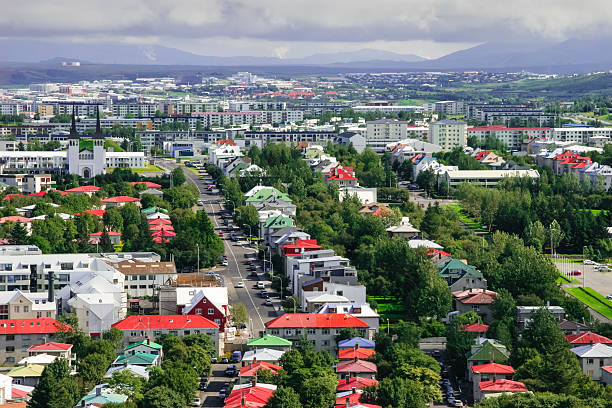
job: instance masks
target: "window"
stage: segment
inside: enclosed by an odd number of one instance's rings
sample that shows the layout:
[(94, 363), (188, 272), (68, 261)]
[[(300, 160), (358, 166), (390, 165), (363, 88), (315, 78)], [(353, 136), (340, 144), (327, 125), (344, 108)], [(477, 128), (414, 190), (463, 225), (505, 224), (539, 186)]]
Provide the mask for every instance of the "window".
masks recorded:
[(214, 319), (214, 322), (219, 325), (221, 325), (221, 319)]
[(594, 359), (590, 358), (591, 359), (587, 359), (587, 364), (592, 364), (594, 363)]
[(6, 337), (6, 341), (13, 341), (15, 340), (15, 336), (13, 335), (7, 335)]
[(130, 285), (130, 289), (137, 289), (138, 287), (138, 285)]
[(139, 280), (145, 280), (147, 279), (147, 275), (139, 275)]
[(52, 312), (49, 311), (46, 312), (46, 317), (49, 318), (53, 316), (51, 316)]
[(201, 315), (202, 313), (202, 309), (200, 308), (196, 308), (195, 310), (195, 314), (197, 315)]
[(71, 262), (67, 262), (65, 263), (60, 263), (60, 266), (61, 270), (73, 270), (73, 263)]
[(19, 313), (20, 311), (20, 306), (14, 306), (14, 311), (15, 313)]
[(147, 285), (139, 285), (139, 288), (142, 289), (146, 289), (147, 287)]
[(29, 306), (25, 306), (24, 304), (23, 308), (23, 312), (26, 313), (30, 312), (29, 311)]
[(208, 315), (210, 315), (214, 314), (214, 309), (212, 308), (208, 308)]
[(62, 282), (68, 282), (69, 280), (69, 274), (59, 274), (59, 281)]
[(322, 328), (322, 334), (324, 335), (328, 335), (330, 334), (330, 330), (328, 328), (324, 328), (323, 330)]
[(178, 331), (176, 330), (171, 330), (170, 329), (169, 334), (174, 336), (178, 336)]
[(155, 330), (154, 333), (155, 336), (161, 336), (162, 333), (161, 330)]
[(309, 328), (308, 330), (308, 334), (313, 335), (317, 334), (316, 333), (316, 329), (312, 328)]
[(6, 346), (6, 352), (13, 352), (15, 351), (15, 347), (13, 346)]

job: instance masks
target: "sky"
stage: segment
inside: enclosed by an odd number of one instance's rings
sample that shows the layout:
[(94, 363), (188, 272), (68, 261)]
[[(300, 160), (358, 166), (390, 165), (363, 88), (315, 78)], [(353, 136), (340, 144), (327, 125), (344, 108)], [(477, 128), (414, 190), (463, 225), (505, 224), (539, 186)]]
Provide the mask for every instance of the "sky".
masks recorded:
[(164, 45), (204, 55), (231, 56), (274, 56), (282, 58), (304, 57), (312, 54), (372, 48), (433, 58), (489, 41), (560, 40), (608, 35), (612, 32), (612, 8), (607, 0), (370, 0), (129, 0), (29, 0), (22, 2), (11, 2), (0, 11), (0, 38), (24, 38), (63, 42), (111, 42), (145, 45)]

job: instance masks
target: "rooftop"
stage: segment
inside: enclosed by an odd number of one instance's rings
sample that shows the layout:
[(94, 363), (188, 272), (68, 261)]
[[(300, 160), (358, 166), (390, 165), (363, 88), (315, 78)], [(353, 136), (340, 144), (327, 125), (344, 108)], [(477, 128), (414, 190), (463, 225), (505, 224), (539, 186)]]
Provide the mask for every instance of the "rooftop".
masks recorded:
[(352, 327), (367, 328), (368, 326), (365, 322), (349, 314), (323, 313), (287, 313), (266, 323), (265, 324), (266, 328), (289, 328), (298, 327), (302, 328), (313, 327)]
[(203, 328), (218, 329), (219, 327), (216, 323), (200, 315), (133, 315), (113, 324), (112, 326), (121, 330), (142, 330), (165, 329), (201, 329)]

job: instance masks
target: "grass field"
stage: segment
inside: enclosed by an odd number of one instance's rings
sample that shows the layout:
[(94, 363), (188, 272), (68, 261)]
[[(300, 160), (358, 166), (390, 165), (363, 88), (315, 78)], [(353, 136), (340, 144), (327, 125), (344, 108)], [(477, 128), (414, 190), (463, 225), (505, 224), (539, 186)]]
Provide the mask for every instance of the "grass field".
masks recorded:
[(449, 204), (447, 207), (454, 211), (458, 215), (459, 221), (466, 225), (469, 228), (474, 230), (478, 232), (488, 232), (486, 228), (482, 228), (482, 225), (474, 220), (468, 217), (463, 213), (462, 208), (459, 204)]
[(388, 318), (391, 324), (403, 318), (406, 311), (405, 307), (402, 303), (399, 298), (392, 297), (372, 296), (368, 296), (366, 300), (370, 301), (374, 300), (377, 304), (377, 311), (380, 316), (380, 321), (385, 323)]
[(147, 167), (143, 168), (135, 168), (131, 169), (132, 171), (137, 172), (164, 172), (164, 170), (158, 166), (149, 164), (147, 164)]
[(586, 305), (604, 316), (609, 319), (612, 319), (612, 302), (591, 288), (574, 287), (572, 288), (567, 288), (566, 291)]
[(570, 277), (566, 277), (562, 275), (561, 275), (557, 278), (556, 282), (559, 284), (580, 284), (583, 282), (581, 282), (575, 278)]

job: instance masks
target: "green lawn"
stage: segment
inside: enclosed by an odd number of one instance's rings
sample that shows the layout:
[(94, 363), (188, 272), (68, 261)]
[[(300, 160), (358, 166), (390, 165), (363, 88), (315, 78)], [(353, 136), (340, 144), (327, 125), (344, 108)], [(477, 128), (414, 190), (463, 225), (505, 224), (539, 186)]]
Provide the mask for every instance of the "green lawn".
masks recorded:
[(147, 167), (143, 168), (136, 168), (130, 169), (134, 172), (162, 172), (166, 171), (164, 170), (158, 166), (157, 165), (147, 164)]
[(612, 302), (591, 288), (574, 287), (572, 288), (567, 288), (566, 291), (570, 294), (575, 297), (589, 307), (598, 312), (607, 318), (612, 320)]
[(482, 225), (476, 221), (466, 216), (463, 212), (460, 204), (449, 204), (447, 207), (454, 211), (458, 215), (459, 221), (466, 225), (469, 228), (474, 230), (478, 232), (488, 232), (486, 228), (482, 228)]
[(559, 284), (580, 284), (583, 282), (581, 282), (575, 278), (570, 277), (566, 277), (560, 274), (556, 281)]

